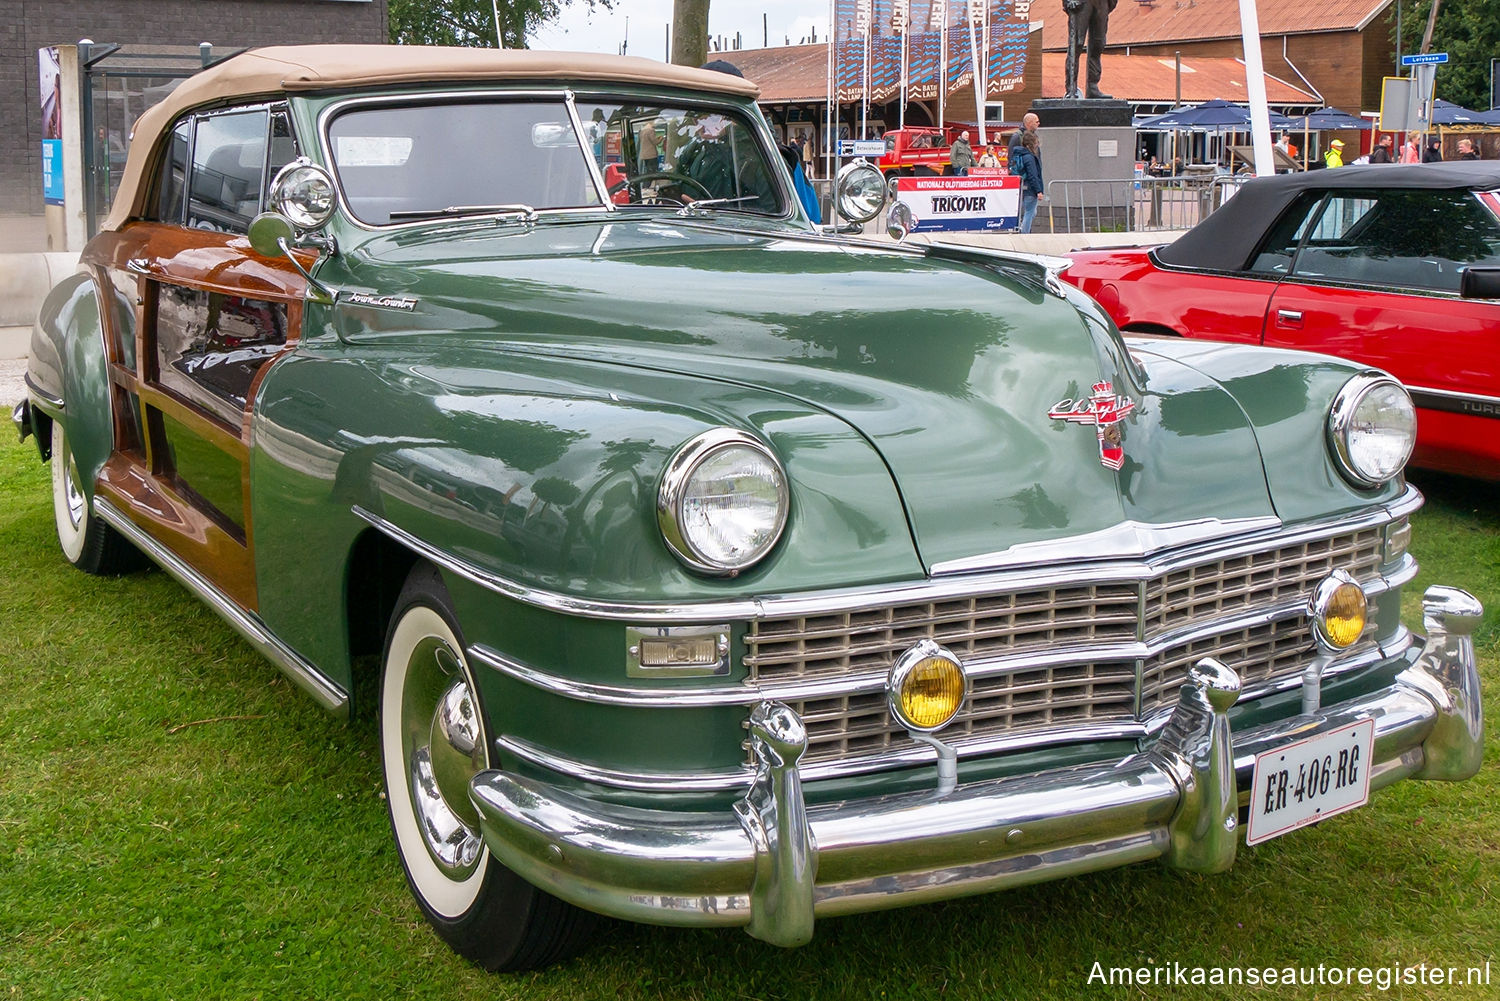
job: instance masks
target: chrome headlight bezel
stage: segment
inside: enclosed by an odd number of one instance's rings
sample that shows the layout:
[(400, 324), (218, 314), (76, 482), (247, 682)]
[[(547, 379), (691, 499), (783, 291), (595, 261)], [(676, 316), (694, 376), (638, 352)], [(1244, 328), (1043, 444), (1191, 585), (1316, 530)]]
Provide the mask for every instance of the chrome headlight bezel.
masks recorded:
[(337, 192), (332, 176), (328, 170), (304, 157), (298, 157), (285, 165), (278, 171), (268, 188), (268, 204), (276, 211), (290, 220), (297, 229), (303, 231), (318, 230), (331, 219), (337, 209)]
[[(1342, 475), (1354, 485), (1363, 489), (1377, 488), (1400, 476), (1411, 456), (1416, 437), (1416, 412), (1410, 396), (1402, 385), (1389, 375), (1376, 371), (1366, 371), (1358, 374), (1349, 379), (1335, 396), (1328, 416), (1327, 429), (1330, 450)], [(1359, 409), (1372, 392), (1395, 389), (1409, 414), (1410, 431), (1403, 456), (1389, 471), (1369, 467), (1367, 461), (1358, 454), (1358, 448), (1350, 439), (1358, 428), (1356, 418)]]
[[(734, 576), (756, 565), (774, 550), (785, 528), (789, 512), (789, 487), (785, 469), (772, 449), (751, 434), (732, 428), (714, 428), (693, 437), (678, 448), (666, 465), (658, 491), (657, 502), (658, 524), (667, 547), (688, 567), (701, 573), (719, 576)], [(736, 448), (751, 451), (763, 458), (774, 470), (772, 482), (776, 495), (776, 514), (765, 541), (757, 548), (736, 562), (717, 558), (695, 543), (687, 526), (682, 507), (694, 475), (706, 461), (724, 451)]]

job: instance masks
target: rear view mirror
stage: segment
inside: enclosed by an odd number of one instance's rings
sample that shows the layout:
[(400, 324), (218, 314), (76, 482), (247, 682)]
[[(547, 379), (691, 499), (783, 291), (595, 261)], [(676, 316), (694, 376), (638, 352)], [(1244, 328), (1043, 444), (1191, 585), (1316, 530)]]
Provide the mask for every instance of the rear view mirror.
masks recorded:
[(1470, 266), (1461, 273), (1460, 294), (1464, 299), (1500, 299), (1500, 267), (1482, 267)]
[(247, 235), (252, 248), (259, 254), (266, 257), (279, 257), (286, 256), (285, 246), (294, 242), (294, 229), (290, 221), (285, 216), (273, 211), (267, 211), (256, 216), (250, 223)]

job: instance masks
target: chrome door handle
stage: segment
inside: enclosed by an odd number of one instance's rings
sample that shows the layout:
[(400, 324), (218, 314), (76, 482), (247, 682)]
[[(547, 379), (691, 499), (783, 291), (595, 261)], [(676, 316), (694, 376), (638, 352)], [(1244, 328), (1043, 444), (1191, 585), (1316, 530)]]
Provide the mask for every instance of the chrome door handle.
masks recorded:
[(1297, 326), (1301, 326), (1303, 315), (1301, 311), (1282, 309), (1277, 309), (1277, 316), (1279, 321), (1288, 325)]

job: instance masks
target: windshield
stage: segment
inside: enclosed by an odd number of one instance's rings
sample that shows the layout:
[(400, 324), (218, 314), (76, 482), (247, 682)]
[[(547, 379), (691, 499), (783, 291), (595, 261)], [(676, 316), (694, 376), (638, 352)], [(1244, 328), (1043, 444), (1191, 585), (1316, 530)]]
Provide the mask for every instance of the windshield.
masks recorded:
[(716, 108), (667, 107), (657, 104), (579, 101), (578, 110), (613, 203), (620, 206), (662, 203), (680, 205), (711, 201), (716, 210), (781, 215), (786, 211), (780, 186), (750, 121), (735, 111)]
[(404, 106), (360, 106), (339, 115), (329, 126), (330, 151), (351, 213), (362, 222), (379, 225), (405, 219), (452, 214), (447, 211), (521, 205), (539, 210), (598, 206), (602, 203), (564, 102), (560, 99), (510, 102), (478, 99)]
[(716, 210), (782, 215), (786, 204), (749, 119), (732, 110), (593, 101), (577, 104), (585, 135), (578, 136), (563, 98), (511, 100), (467, 98), (405, 105), (359, 105), (336, 116), (328, 128), (333, 165), (351, 213), (365, 224), (384, 225), (415, 219), (529, 209), (599, 208), (603, 204), (587, 157), (591, 152), (614, 206), (710, 204)]

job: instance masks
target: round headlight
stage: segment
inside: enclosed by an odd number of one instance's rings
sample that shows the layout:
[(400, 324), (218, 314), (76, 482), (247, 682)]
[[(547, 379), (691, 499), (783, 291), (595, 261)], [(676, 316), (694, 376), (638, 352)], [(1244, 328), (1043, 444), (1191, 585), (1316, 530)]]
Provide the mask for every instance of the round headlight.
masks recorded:
[(1406, 390), (1390, 376), (1368, 371), (1354, 376), (1338, 391), (1330, 411), (1328, 427), (1332, 447), (1342, 473), (1361, 488), (1378, 486), (1400, 474), (1411, 454), (1416, 434), (1416, 416), (1414, 406)]
[(785, 525), (790, 500), (785, 473), (772, 452), (754, 437), (733, 429), (719, 428), (703, 433), (684, 444), (668, 463), (658, 494), (658, 521), (666, 543), (691, 568), (707, 573), (734, 575), (754, 565), (773, 548)]
[(839, 171), (836, 182), (837, 202), (840, 215), (851, 222), (864, 223), (875, 217), (884, 204), (886, 193), (885, 180), (879, 168), (864, 160), (854, 160)]
[(1336, 571), (1320, 582), (1312, 597), (1309, 612), (1315, 627), (1318, 640), (1327, 648), (1341, 650), (1352, 646), (1363, 633), (1367, 616), (1367, 605), (1365, 593), (1351, 575), (1344, 571)]
[(334, 214), (335, 194), (332, 180), (327, 171), (302, 157), (284, 166), (272, 181), (269, 200), (273, 208), (285, 216), (299, 229), (315, 229), (322, 226)]
[(937, 731), (952, 721), (962, 707), (967, 695), (968, 679), (956, 657), (948, 650), (929, 640), (921, 640), (898, 658), (888, 677), (888, 700), (893, 715), (907, 728), (922, 732)]

